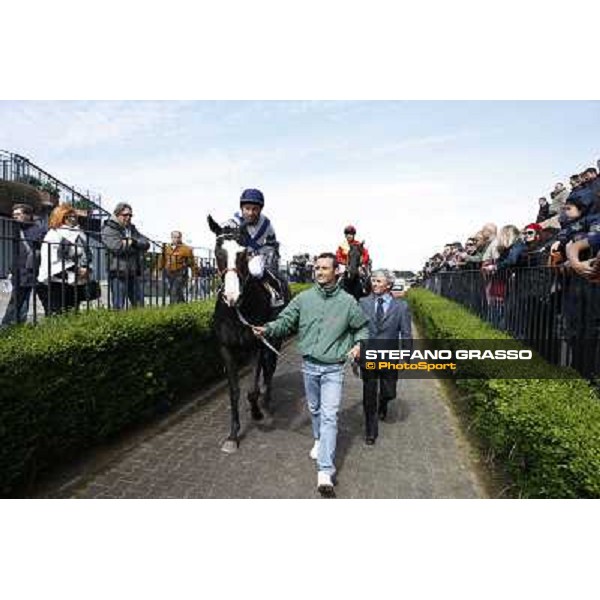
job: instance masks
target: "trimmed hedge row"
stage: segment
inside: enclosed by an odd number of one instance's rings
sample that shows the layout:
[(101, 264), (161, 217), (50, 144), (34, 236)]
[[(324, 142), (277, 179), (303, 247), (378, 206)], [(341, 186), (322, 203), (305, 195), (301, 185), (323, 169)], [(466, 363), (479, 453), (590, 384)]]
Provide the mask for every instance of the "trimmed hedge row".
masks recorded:
[[(149, 308), (118, 312), (100, 310), (48, 319), (35, 326), (13, 327), (0, 337), (0, 494), (7, 495), (34, 478), (38, 472), (87, 448), (133, 424), (165, 410), (185, 394), (196, 390), (220, 377), (224, 370), (216, 350), (212, 330), (213, 300), (160, 308)], [(292, 292), (297, 293), (308, 286), (292, 285)]]
[[(600, 400), (590, 385), (581, 378), (571, 379), (457, 379), (456, 384), (464, 392), (473, 427), (484, 443), (505, 466), (519, 488), (521, 497), (556, 498), (600, 498)], [(456, 303), (423, 289), (412, 289), (407, 296), (414, 314), (426, 337), (444, 339), (511, 339), (508, 335), (495, 329)], [(535, 356), (554, 377), (560, 374), (561, 368), (549, 364), (540, 357)]]

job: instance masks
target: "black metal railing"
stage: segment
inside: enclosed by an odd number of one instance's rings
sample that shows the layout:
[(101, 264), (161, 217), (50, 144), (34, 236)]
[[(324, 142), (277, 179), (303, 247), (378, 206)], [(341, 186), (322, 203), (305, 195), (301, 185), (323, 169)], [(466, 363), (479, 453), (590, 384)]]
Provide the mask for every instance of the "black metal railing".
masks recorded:
[(502, 270), (494, 273), (477, 270), (440, 272), (430, 275), (424, 284), (429, 290), (466, 306), (481, 318), (496, 327), (527, 343), (553, 364), (574, 367), (587, 378), (597, 378), (600, 374), (600, 285), (591, 283), (563, 267), (539, 267)]
[(212, 251), (202, 247), (192, 247), (194, 257), (169, 271), (161, 261), (165, 251), (164, 245), (152, 242), (149, 251), (128, 258), (110, 252), (98, 238), (85, 233), (71, 243), (59, 243), (46, 240), (25, 244), (10, 220), (6, 219), (4, 228), (0, 228), (0, 245), (5, 251), (1, 266), (4, 277), (0, 279), (0, 311), (4, 325), (29, 321), (35, 323), (42, 317), (66, 312), (99, 308), (126, 309), (137, 306), (162, 306), (177, 302), (189, 302), (214, 297), (220, 283)]
[(16, 153), (0, 150), (0, 180), (29, 185), (47, 194), (53, 205), (62, 202), (70, 204), (76, 208), (88, 211), (91, 220), (107, 217), (110, 213), (102, 207), (102, 202), (100, 194), (92, 194), (89, 190), (83, 191), (63, 182), (32, 162), (27, 158)]

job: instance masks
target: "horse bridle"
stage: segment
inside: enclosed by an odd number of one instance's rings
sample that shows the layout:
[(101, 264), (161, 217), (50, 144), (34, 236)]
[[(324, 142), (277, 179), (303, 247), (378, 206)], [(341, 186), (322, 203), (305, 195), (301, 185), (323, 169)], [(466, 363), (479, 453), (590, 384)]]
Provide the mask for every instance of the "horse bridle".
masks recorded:
[[(234, 308), (239, 320), (243, 325), (248, 327), (252, 329), (254, 326), (250, 323), (247, 320), (242, 314), (237, 304)], [(272, 351), (278, 356), (281, 356), (281, 353), (270, 344), (264, 337), (259, 337), (260, 341), (268, 348)], [(218, 270), (219, 274), (223, 279), (227, 272), (233, 272), (239, 277), (239, 272), (237, 268), (226, 268), (222, 270)], [(242, 297), (244, 290), (245, 285), (249, 277), (244, 278), (246, 279), (241, 279), (240, 298)], [(219, 294), (223, 294), (223, 289), (221, 289)]]
[(226, 268), (224, 269), (218, 269), (217, 271), (219, 275), (219, 276), (223, 277), (229, 272), (233, 272), (239, 276), (239, 272), (237, 268)]

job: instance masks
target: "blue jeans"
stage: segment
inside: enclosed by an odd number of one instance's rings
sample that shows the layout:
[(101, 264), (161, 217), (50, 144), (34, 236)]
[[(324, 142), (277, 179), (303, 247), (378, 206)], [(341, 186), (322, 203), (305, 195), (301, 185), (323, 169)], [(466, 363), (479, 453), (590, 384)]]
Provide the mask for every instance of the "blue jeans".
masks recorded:
[(26, 322), (29, 309), (30, 300), (32, 289), (31, 287), (20, 287), (15, 286), (12, 291), (8, 305), (2, 321), (2, 325), (9, 325), (17, 323), (22, 323)]
[(344, 364), (329, 364), (317, 363), (304, 359), (302, 368), (308, 407), (311, 414), (313, 433), (314, 438), (319, 441), (317, 464), (318, 470), (334, 475), (336, 471), (334, 463), (337, 437), (337, 424), (338, 412), (341, 402), (344, 373)]
[(129, 306), (144, 306), (144, 299), (141, 285), (140, 278), (136, 276), (125, 276), (121, 277), (110, 274), (110, 282), (111, 305), (113, 309), (124, 309), (126, 302), (126, 297), (129, 301)]

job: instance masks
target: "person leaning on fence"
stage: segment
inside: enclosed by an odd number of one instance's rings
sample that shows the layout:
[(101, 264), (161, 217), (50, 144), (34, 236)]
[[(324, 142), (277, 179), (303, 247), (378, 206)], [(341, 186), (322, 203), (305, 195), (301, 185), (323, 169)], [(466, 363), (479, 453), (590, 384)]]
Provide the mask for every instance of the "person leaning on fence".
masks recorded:
[[(412, 350), (411, 316), (409, 307), (405, 300), (393, 298), (390, 291), (395, 279), (393, 274), (388, 271), (379, 269), (373, 272), (371, 279), (372, 293), (368, 296), (360, 299), (359, 304), (365, 315), (369, 320), (369, 338), (378, 340), (389, 339), (398, 341), (402, 349)], [(365, 440), (367, 445), (373, 445), (378, 437), (378, 416), (383, 421), (387, 418), (388, 403), (396, 397), (398, 371), (394, 370), (370, 371), (362, 370), (363, 390), (363, 405), (365, 420)]]
[(74, 308), (89, 298), (88, 287), (92, 279), (91, 262), (92, 257), (86, 233), (79, 227), (77, 211), (70, 205), (62, 202), (51, 213), (48, 224), (49, 229), (42, 243), (40, 265), (38, 279), (40, 297), (45, 299), (44, 303), (47, 316), (61, 313)]
[(142, 276), (144, 255), (150, 247), (150, 241), (138, 231), (131, 221), (133, 216), (131, 204), (123, 203), (117, 203), (112, 215), (104, 224), (102, 230), (102, 239), (108, 251), (108, 277), (112, 308), (121, 309), (125, 307), (127, 298), (132, 306), (143, 305), (144, 301)]
[(46, 232), (46, 228), (34, 220), (34, 213), (32, 207), (26, 204), (15, 204), (12, 209), (12, 221), (10, 229), (10, 239), (13, 245), (12, 250), (12, 264), (10, 270), (12, 290), (10, 298), (1, 325), (5, 326), (26, 321), (32, 292), (36, 279), (39, 266), (40, 248), (40, 243)]
[[(576, 274), (594, 283), (600, 283), (600, 259), (598, 256), (600, 252), (600, 233), (594, 232), (581, 239), (568, 243), (566, 247), (566, 252), (569, 265)], [(582, 254), (586, 257), (582, 259)]]
[(168, 283), (170, 300), (170, 304), (185, 302), (185, 292), (188, 282), (188, 272), (191, 271), (193, 279), (197, 279), (199, 275), (199, 270), (195, 260), (192, 248), (182, 243), (182, 233), (174, 230), (171, 234), (171, 244), (165, 244), (161, 255), (158, 262), (158, 272), (162, 271), (164, 279)]
[(562, 223), (562, 227), (556, 236), (556, 240), (552, 245), (551, 249), (553, 258), (552, 264), (560, 264), (566, 261), (566, 245), (570, 242), (575, 241), (583, 237), (589, 233), (594, 233), (600, 231), (600, 214), (590, 214), (592, 206), (584, 197), (573, 195), (567, 199), (563, 210)]
[(336, 469), (334, 464), (336, 447), (338, 411), (341, 404), (345, 362), (348, 357), (358, 358), (360, 351), (359, 342), (368, 338), (367, 320), (355, 299), (344, 291), (336, 280), (337, 263), (334, 253), (322, 253), (318, 258), (315, 267), (316, 284), (309, 289), (297, 295), (275, 320), (262, 327), (253, 327), (254, 334), (282, 337), (298, 332), (298, 345), (303, 357), (303, 370), (305, 390), (309, 410), (311, 414), (314, 444), (309, 457), (316, 459), (318, 472), (317, 485), (319, 491), (325, 495), (333, 492)]

